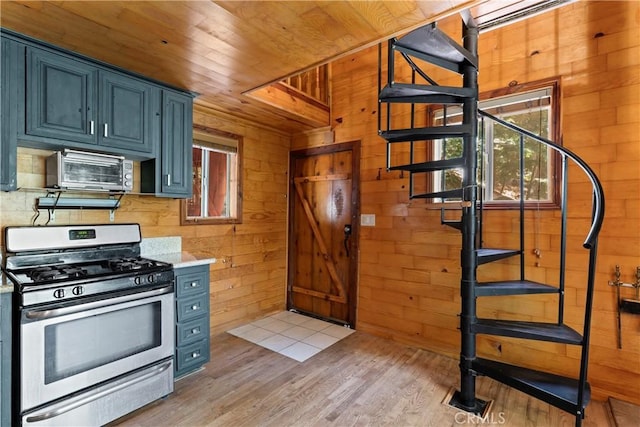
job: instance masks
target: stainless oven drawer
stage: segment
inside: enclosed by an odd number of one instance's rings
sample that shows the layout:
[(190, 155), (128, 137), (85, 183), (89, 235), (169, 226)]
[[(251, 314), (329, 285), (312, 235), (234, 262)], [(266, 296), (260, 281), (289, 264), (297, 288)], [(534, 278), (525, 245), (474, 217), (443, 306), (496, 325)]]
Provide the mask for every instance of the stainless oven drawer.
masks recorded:
[(195, 366), (199, 366), (209, 361), (210, 359), (210, 350), (209, 352), (210, 343), (209, 336), (207, 339), (176, 349), (176, 357), (177, 371), (181, 372)]
[(173, 391), (173, 359), (168, 359), (157, 364), (117, 379), (74, 396), (22, 415), (22, 426), (36, 426), (59, 427), (98, 425), (103, 425), (127, 414), (143, 406), (167, 395)]
[(208, 315), (209, 307), (209, 295), (206, 293), (192, 297), (180, 299), (176, 302), (177, 308), (177, 318), (178, 322), (182, 322), (194, 319), (205, 313)]

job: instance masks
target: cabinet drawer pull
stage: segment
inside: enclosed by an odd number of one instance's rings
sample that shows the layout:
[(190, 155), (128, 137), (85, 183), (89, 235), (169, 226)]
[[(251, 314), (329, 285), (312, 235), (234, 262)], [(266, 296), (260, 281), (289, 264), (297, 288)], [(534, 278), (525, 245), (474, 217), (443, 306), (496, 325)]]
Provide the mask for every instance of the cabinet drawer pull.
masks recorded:
[(190, 308), (194, 311), (195, 311), (199, 309), (199, 306), (198, 305), (194, 305)]
[(91, 120), (90, 123), (90, 135), (94, 135), (95, 131), (95, 124), (93, 120)]
[(108, 125), (106, 122), (104, 125), (104, 137), (107, 138), (108, 136)]
[(190, 283), (190, 287), (196, 287), (198, 286), (198, 282), (195, 281)]
[(191, 332), (193, 335), (201, 333), (200, 332), (200, 328), (193, 328), (191, 331)]
[(194, 359), (199, 357), (200, 356), (200, 352), (193, 352), (191, 355), (192, 359), (193, 357)]

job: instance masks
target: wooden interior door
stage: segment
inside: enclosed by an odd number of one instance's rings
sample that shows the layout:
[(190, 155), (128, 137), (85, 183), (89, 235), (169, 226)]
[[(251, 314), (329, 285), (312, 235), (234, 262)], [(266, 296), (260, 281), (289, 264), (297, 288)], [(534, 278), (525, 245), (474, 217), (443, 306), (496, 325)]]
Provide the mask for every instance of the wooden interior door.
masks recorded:
[(359, 142), (354, 142), (292, 152), (291, 160), (288, 283), (287, 302), (289, 308), (355, 327), (357, 275), (359, 200), (358, 196)]

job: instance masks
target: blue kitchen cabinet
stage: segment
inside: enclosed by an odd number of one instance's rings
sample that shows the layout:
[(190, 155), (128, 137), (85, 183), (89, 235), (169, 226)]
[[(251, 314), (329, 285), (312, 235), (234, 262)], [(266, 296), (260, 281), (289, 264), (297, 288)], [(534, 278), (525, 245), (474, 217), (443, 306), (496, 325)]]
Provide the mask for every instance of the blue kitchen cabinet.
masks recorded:
[(12, 339), (11, 341), (12, 307), (12, 293), (9, 292), (5, 293), (0, 293), (0, 389), (0, 426), (11, 426), (11, 366), (12, 360), (11, 355)]
[(141, 161), (141, 192), (163, 197), (190, 198), (192, 193), (192, 152), (193, 94), (160, 83), (2, 28), (0, 94), (0, 190), (12, 191), (17, 189), (17, 149), (21, 146), (54, 151), (68, 148), (109, 153)]
[(159, 130), (159, 100), (160, 88), (141, 80), (119, 73), (107, 70), (88, 62), (70, 56), (29, 46), (27, 50), (27, 86), (25, 135), (76, 143), (74, 147), (113, 152), (125, 152), (152, 153), (154, 140)]
[(193, 119), (193, 98), (189, 95), (169, 90), (163, 90), (162, 95), (161, 131), (160, 149), (155, 158), (141, 163), (141, 192), (154, 194), (160, 197), (189, 198), (192, 194), (192, 173), (193, 167), (192, 163)]
[(176, 326), (175, 375), (176, 379), (199, 369), (210, 360), (210, 319), (209, 300), (210, 296), (209, 285), (209, 264), (175, 269)]
[(160, 122), (160, 88), (137, 79), (119, 73), (104, 71), (100, 71), (99, 75), (100, 81), (100, 114), (99, 145), (113, 148), (148, 153), (153, 153), (153, 143), (158, 137)]
[(24, 94), (23, 86), (19, 84), (24, 78), (24, 61), (20, 60), (24, 57), (24, 45), (9, 39), (1, 38), (0, 77), (0, 191), (11, 191), (17, 189), (17, 149), (18, 101)]
[(90, 64), (62, 55), (29, 46), (27, 50), (27, 84), (25, 133), (29, 135), (95, 145), (97, 144), (97, 68)]

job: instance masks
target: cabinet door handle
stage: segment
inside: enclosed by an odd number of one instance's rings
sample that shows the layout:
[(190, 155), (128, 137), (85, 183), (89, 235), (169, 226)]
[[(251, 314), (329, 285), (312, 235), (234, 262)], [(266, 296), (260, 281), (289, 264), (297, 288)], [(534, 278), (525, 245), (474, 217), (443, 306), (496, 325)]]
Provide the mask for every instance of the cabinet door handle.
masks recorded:
[(171, 174), (167, 174), (167, 186), (170, 186), (171, 184)]
[(108, 136), (108, 125), (106, 122), (104, 125), (104, 137), (107, 138)]
[(95, 131), (95, 124), (93, 120), (91, 120), (90, 123), (90, 135), (94, 135)]

